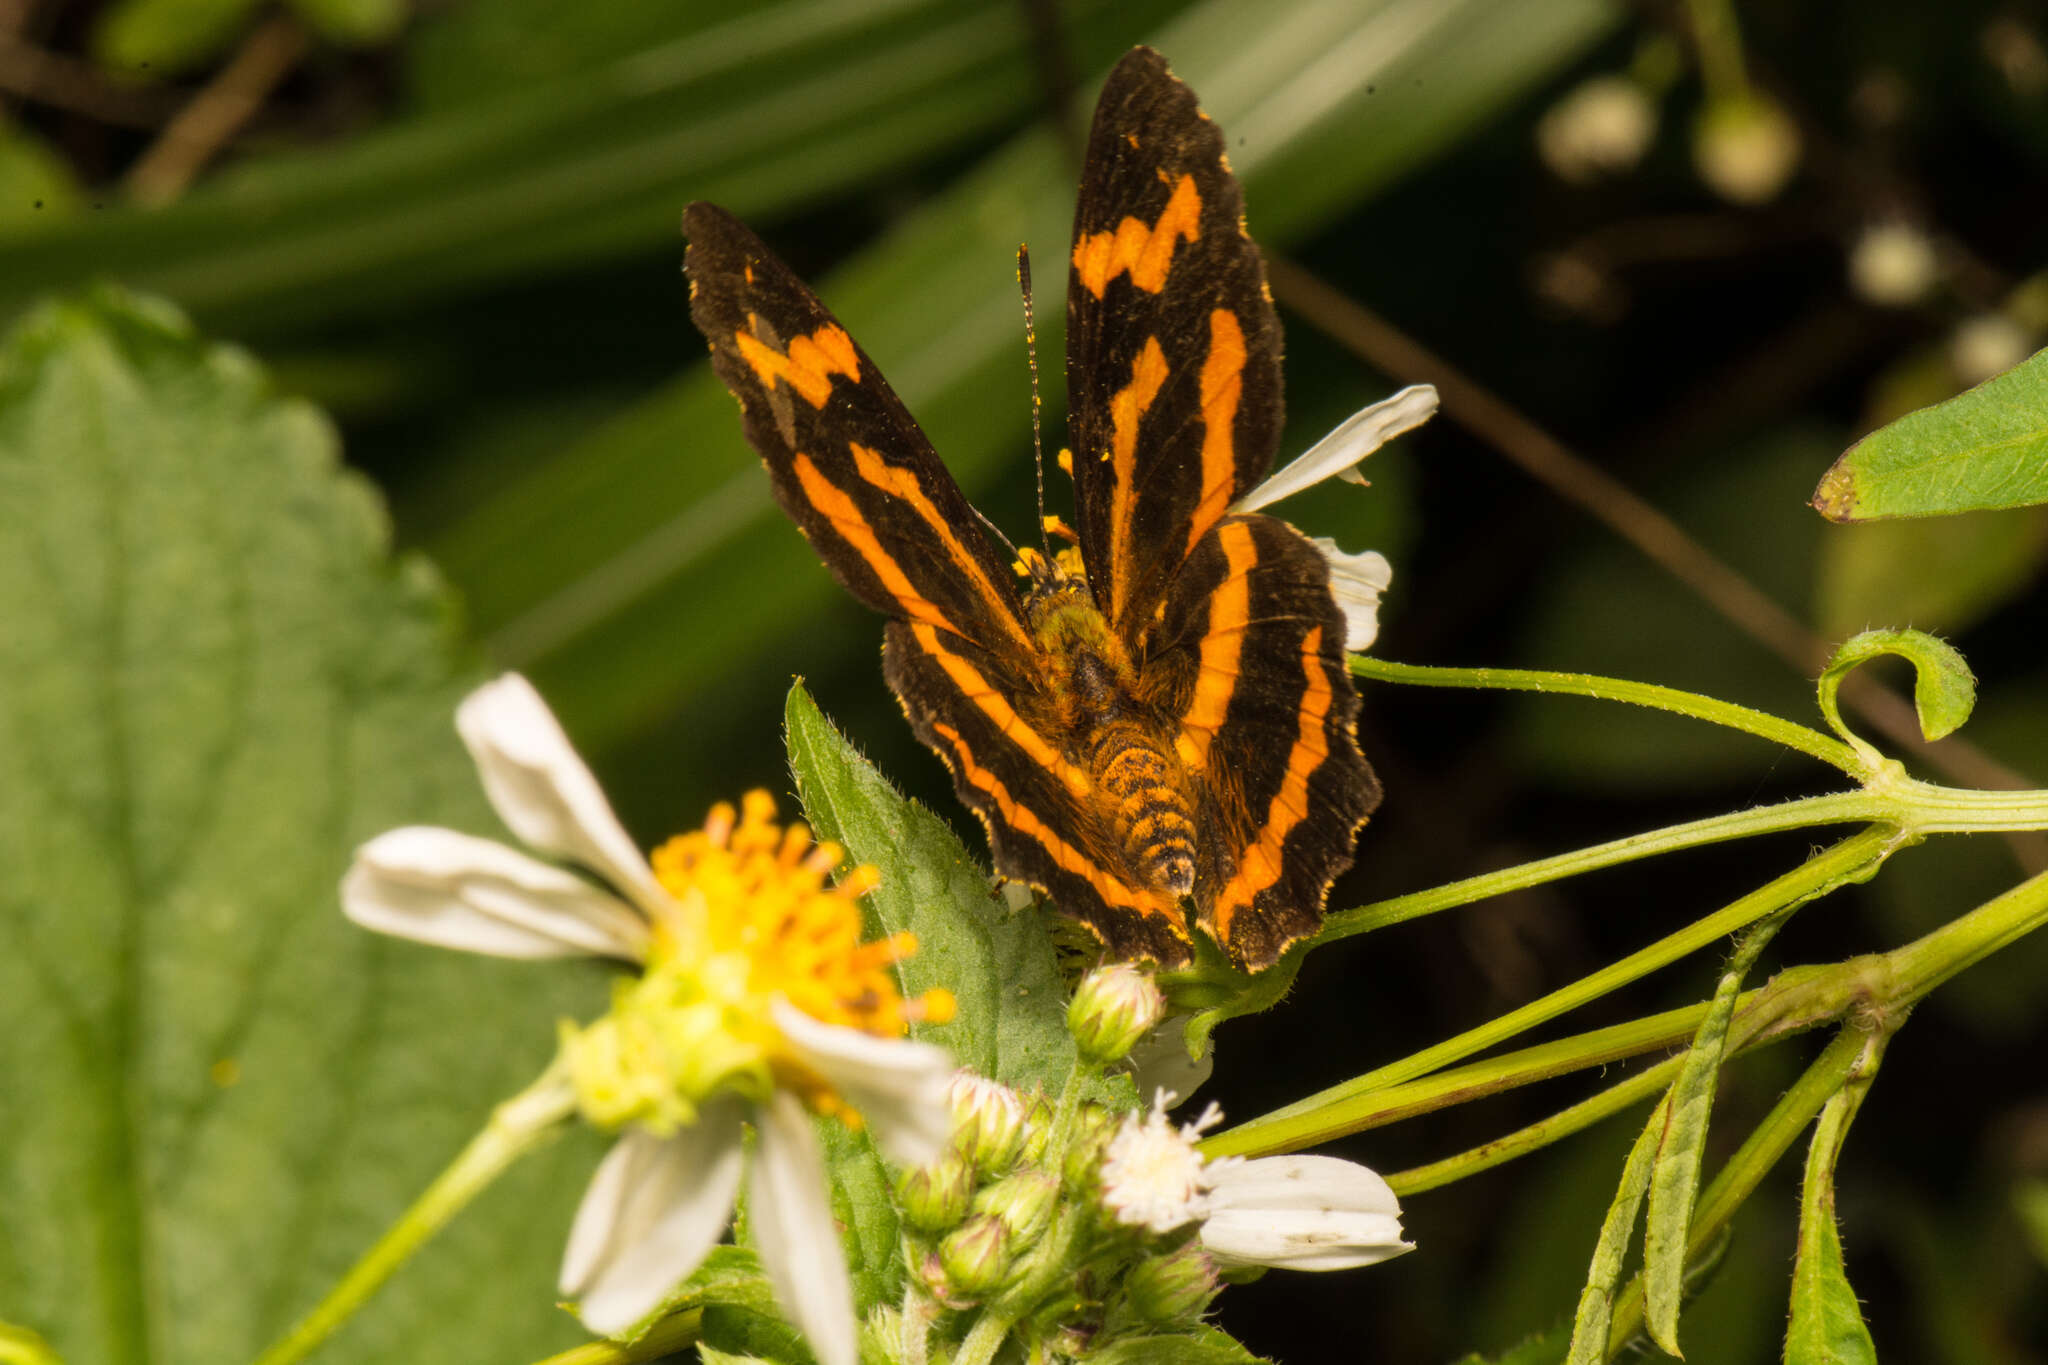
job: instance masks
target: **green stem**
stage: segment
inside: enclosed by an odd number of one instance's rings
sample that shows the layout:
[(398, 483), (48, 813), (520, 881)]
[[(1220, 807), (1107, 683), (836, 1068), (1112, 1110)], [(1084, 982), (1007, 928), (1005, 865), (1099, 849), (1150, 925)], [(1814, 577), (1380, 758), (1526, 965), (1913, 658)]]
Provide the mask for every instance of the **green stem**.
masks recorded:
[(630, 1365), (657, 1360), (696, 1344), (702, 1335), (703, 1309), (694, 1309), (662, 1319), (631, 1344), (597, 1339), (543, 1359), (536, 1365)]
[(1821, 732), (1760, 711), (1705, 696), (1663, 686), (1585, 674), (1498, 668), (1447, 668), (1396, 663), (1353, 654), (1348, 661), (1355, 676), (1409, 685), (1490, 690), (1519, 690), (1617, 701), (1672, 712), (1742, 731), (1810, 755), (1860, 779), (1865, 765), (1850, 745)]
[(1915, 941), (1882, 955), (1893, 981), (1891, 1000), (1910, 1004), (1970, 966), (2029, 933), (2048, 925), (2048, 872), (2032, 878)]
[[(1854, 1071), (1864, 1053), (1868, 1035), (1855, 1028), (1844, 1028), (1742, 1144), (1698, 1200), (1691, 1226), (1689, 1254), (1695, 1258), (1713, 1243), (1735, 1212)], [(1608, 1356), (1617, 1355), (1642, 1329), (1645, 1309), (1644, 1282), (1638, 1274), (1616, 1306), (1609, 1339)]]
[(1475, 1148), (1429, 1164), (1385, 1176), (1390, 1188), (1403, 1197), (1442, 1186), (1524, 1155), (1588, 1127), (1664, 1089), (1678, 1073), (1684, 1060), (1683, 1055), (1671, 1058), (1554, 1115)]
[(1731, 98), (1743, 94), (1748, 86), (1740, 35), (1732, 0), (1689, 0), (1693, 32), (1703, 80), (1710, 94), (1717, 98)]
[(1314, 1115), (1326, 1123), (1328, 1131), (1291, 1128), (1278, 1112), (1215, 1135), (1201, 1144), (1204, 1156), (1261, 1156), (1300, 1149), (1339, 1135), (1357, 1132), (1590, 1067), (1599, 1066), (1684, 1042), (1692, 1037), (1709, 1006), (1700, 1004), (1550, 1042), (1412, 1082), (1360, 1095)]
[(1063, 1203), (1050, 1231), (1032, 1254), (1033, 1263), (1016, 1286), (983, 1309), (968, 1335), (952, 1356), (952, 1365), (988, 1365), (1020, 1320), (1073, 1271), (1071, 1262), (1074, 1245), (1088, 1214), (1085, 1209)]
[(574, 1112), (574, 1099), (557, 1058), (531, 1086), (495, 1108), (487, 1124), (311, 1312), (259, 1357), (255, 1365), (289, 1365), (303, 1359), (366, 1302), (391, 1275), (518, 1158), (553, 1136), (558, 1124)]
[(1213, 1144), (1241, 1143), (1243, 1130), (1259, 1127), (1261, 1150), (1289, 1150), (1351, 1130), (1325, 1123), (1323, 1115), (1358, 1097), (1412, 1080), (1488, 1048), (1633, 981), (1787, 906), (1812, 898), (1865, 875), (1900, 844), (1897, 830), (1882, 826), (1853, 835), (1738, 901), (1595, 973), (1465, 1033), (1210, 1138)]

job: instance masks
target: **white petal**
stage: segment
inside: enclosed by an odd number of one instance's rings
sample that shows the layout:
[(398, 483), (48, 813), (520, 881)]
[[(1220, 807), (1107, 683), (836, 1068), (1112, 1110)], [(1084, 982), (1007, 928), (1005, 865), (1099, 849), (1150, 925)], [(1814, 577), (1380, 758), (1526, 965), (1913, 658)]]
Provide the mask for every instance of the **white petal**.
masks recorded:
[(618, 821), (596, 781), (537, 692), (521, 675), (507, 674), (473, 691), (458, 707), (456, 725), (476, 764), (488, 798), (506, 825), (526, 843), (542, 851), (581, 864), (603, 877), (645, 909), (668, 901), (635, 844)]
[(1382, 1178), (1366, 1167), (1328, 1156), (1296, 1155), (1252, 1160), (1217, 1174), (1210, 1196), (1210, 1215), (1200, 1232), (1204, 1247), (1223, 1265), (1263, 1265), (1302, 1270), (1333, 1270), (1371, 1264), (1414, 1249), (1401, 1236), (1398, 1199)]
[(1351, 416), (1309, 450), (1235, 502), (1231, 511), (1249, 512), (1303, 490), (1334, 475), (1362, 483), (1354, 467), (1388, 441), (1420, 425), (1437, 411), (1438, 395), (1432, 385), (1413, 385)]
[(1343, 552), (1331, 539), (1318, 537), (1311, 542), (1323, 553), (1329, 564), (1331, 593), (1347, 619), (1345, 650), (1355, 653), (1365, 651), (1376, 640), (1378, 629), (1377, 613), (1381, 597), (1391, 583), (1391, 565), (1378, 551), (1365, 551), (1354, 554)]
[(646, 921), (616, 896), (563, 869), (539, 861), (493, 841), (434, 827), (408, 827), (387, 832), (361, 847), (340, 886), (344, 914), (363, 927), (412, 940), (494, 956), (531, 959), (570, 956), (614, 956), (635, 961), (643, 957), (648, 935)]
[(576, 1213), (560, 1277), (561, 1292), (579, 1298), (578, 1314), (590, 1330), (607, 1336), (620, 1333), (644, 1317), (701, 1264), (728, 1224), (742, 1170), (741, 1109), (736, 1102), (707, 1107), (696, 1124), (664, 1139), (640, 1129), (626, 1131), (600, 1165)]
[(1171, 1096), (1168, 1106), (1183, 1102), (1211, 1077), (1214, 1064), (1213, 1044), (1199, 1061), (1190, 1059), (1185, 1040), (1186, 1016), (1175, 1016), (1167, 1019), (1142, 1038), (1131, 1050), (1127, 1063), (1139, 1095), (1146, 1098), (1162, 1091)]
[(755, 1169), (749, 1183), (748, 1225), (778, 1301), (807, 1340), (820, 1365), (856, 1365), (857, 1335), (850, 1284), (831, 1204), (823, 1158), (809, 1113), (790, 1094), (778, 1090), (758, 1113), (760, 1130)]
[(918, 1166), (937, 1157), (950, 1139), (954, 1119), (946, 1091), (957, 1066), (950, 1054), (933, 1045), (906, 1040), (880, 1038), (856, 1030), (824, 1024), (779, 998), (773, 1005), (775, 1022), (796, 1055), (840, 1092), (871, 1127), (879, 1145), (894, 1160), (906, 1166)]

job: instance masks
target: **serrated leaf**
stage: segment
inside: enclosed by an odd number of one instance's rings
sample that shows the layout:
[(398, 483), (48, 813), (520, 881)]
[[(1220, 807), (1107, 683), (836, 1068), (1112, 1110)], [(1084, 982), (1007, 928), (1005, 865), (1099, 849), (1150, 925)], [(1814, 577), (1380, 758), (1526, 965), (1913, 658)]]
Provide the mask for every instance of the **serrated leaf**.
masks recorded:
[[(311, 408), (276, 399), (248, 356), (201, 343), (170, 309), (110, 291), (37, 309), (0, 348), (0, 801), (0, 1088), (6, 1098), (0, 1179), (0, 1277), (10, 1321), (41, 1333), (67, 1361), (175, 1364), (250, 1359), (315, 1301), (487, 1119), (491, 1105), (532, 1081), (554, 1048), (553, 1020), (590, 1014), (602, 1001), (601, 974), (578, 965), (497, 963), (380, 938), (345, 922), (334, 890), (354, 845), (390, 826), (427, 820), (486, 832), (493, 827), (451, 718), (468, 680), (451, 647), (449, 601), (422, 565), (389, 566), (383, 512), (362, 483), (338, 470), (334, 433)], [(520, 1163), (343, 1329), (321, 1360), (528, 1358), (577, 1335), (553, 1305), (553, 1273), (595, 1143), (580, 1138)]]
[(734, 1362), (738, 1365), (758, 1362), (762, 1365), (815, 1365), (815, 1359), (799, 1332), (778, 1316), (723, 1304), (705, 1309), (702, 1333), (697, 1349), (705, 1362)]
[(1670, 1110), (1669, 1097), (1656, 1106), (1631, 1149), (1603, 1222), (1562, 1355), (1572, 1365), (1605, 1365), (1614, 1297), (1641, 1204), (1650, 1182), (1654, 1158), (1658, 1152)]
[(1967, 720), (1975, 704), (1975, 678), (1960, 652), (1940, 639), (1917, 630), (1874, 630), (1860, 633), (1838, 647), (1818, 681), (1819, 704), (1830, 725), (1845, 738), (1855, 741), (1840, 718), (1836, 697), (1844, 675), (1863, 662), (1887, 654), (1905, 657), (1915, 668), (1914, 702), (1923, 737), (1932, 742), (1958, 730)]
[(940, 987), (953, 993), (959, 1006), (954, 1020), (942, 1025), (918, 1024), (916, 1035), (948, 1048), (963, 1065), (1027, 1090), (1038, 1086), (1057, 1094), (1073, 1065), (1074, 1045), (1065, 1025), (1066, 998), (1050, 939), (1032, 910), (1012, 911), (991, 890), (987, 872), (936, 815), (901, 796), (832, 726), (799, 683), (789, 693), (785, 714), (791, 765), (806, 812), (820, 836), (843, 844), (853, 861), (877, 866), (882, 880), (865, 901), (878, 933), (913, 932), (919, 951), (900, 967), (906, 995)]
[(1813, 506), (1833, 522), (1939, 515), (2019, 506), (2048, 501), (2048, 350), (1950, 400), (1906, 415), (1857, 442), (1827, 470), (1812, 499)]
[(1089, 1354), (1090, 1365), (1262, 1365), (1262, 1360), (1234, 1338), (1214, 1328), (1206, 1328), (1194, 1334), (1167, 1334), (1123, 1338)]

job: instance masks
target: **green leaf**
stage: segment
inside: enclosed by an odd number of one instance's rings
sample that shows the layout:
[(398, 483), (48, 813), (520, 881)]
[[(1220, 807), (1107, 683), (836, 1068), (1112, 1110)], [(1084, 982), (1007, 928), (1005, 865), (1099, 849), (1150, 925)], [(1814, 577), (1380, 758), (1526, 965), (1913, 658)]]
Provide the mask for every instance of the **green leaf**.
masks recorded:
[(800, 1332), (777, 1315), (736, 1306), (717, 1305), (706, 1308), (698, 1350), (705, 1362), (761, 1362), (765, 1365), (815, 1365), (815, 1360)]
[(2048, 511), (2018, 509), (1963, 518), (1934, 518), (1880, 522), (1828, 529), (1822, 540), (1815, 589), (1816, 626), (1824, 638), (1844, 638), (1877, 622), (1909, 623), (1920, 629), (1953, 634), (1967, 628), (2028, 589), (2048, 552)]
[(748, 1248), (725, 1244), (714, 1247), (700, 1267), (669, 1296), (662, 1306), (663, 1313), (668, 1316), (698, 1308), (728, 1306), (772, 1314), (775, 1310), (772, 1287), (755, 1252)]
[(1857, 442), (1830, 467), (1813, 495), (1812, 505), (1831, 521), (1844, 522), (1937, 515), (2020, 506), (2048, 501), (2048, 350), (1952, 399), (1909, 414)]
[(120, 0), (101, 15), (93, 35), (93, 50), (100, 61), (114, 69), (160, 77), (178, 75), (221, 55), (245, 27), (259, 0)]
[[(171, 309), (109, 291), (36, 310), (0, 351), (0, 743), (0, 1094), (7, 1096), (0, 1168), (0, 1271), (8, 1316), (71, 1361), (174, 1364), (248, 1359), (304, 1312), (485, 1121), (491, 1105), (529, 1083), (553, 1051), (555, 1018), (589, 1013), (602, 1002), (601, 975), (573, 964), (498, 963), (376, 937), (343, 920), (334, 889), (354, 846), (385, 828), (424, 821), (488, 831), (490, 820), (451, 721), (469, 670), (454, 657), (446, 593), (421, 564), (389, 565), (382, 509), (360, 481), (339, 471), (334, 434), (314, 410), (275, 398), (248, 356), (202, 344)], [(595, 1144), (579, 1137), (518, 1165), (338, 1335), (326, 1360), (525, 1358), (578, 1335), (551, 1303), (560, 1247)]]
[(1746, 973), (1799, 903), (1795, 902), (1747, 930), (1718, 981), (1711, 1008), (1698, 1029), (1679, 1074), (1659, 1111), (1665, 1118), (1650, 1173), (1644, 1239), (1645, 1326), (1653, 1340), (1672, 1356), (1681, 1355), (1676, 1342), (1679, 1313), (1688, 1293), (1687, 1270), (1691, 1258), (1692, 1218), (1713, 1102), (1719, 1081), (1728, 1030)]
[(882, 881), (865, 900), (878, 934), (914, 933), (919, 951), (899, 968), (907, 995), (939, 987), (952, 991), (959, 1007), (953, 1022), (916, 1026), (918, 1036), (947, 1047), (962, 1064), (1018, 1087), (1058, 1093), (1073, 1066), (1074, 1045), (1065, 1025), (1066, 994), (1050, 940), (1033, 910), (1011, 911), (991, 889), (987, 872), (939, 818), (901, 795), (834, 729), (799, 683), (789, 694), (785, 715), (791, 764), (806, 812), (820, 836), (843, 844), (853, 861), (877, 866)]
[(864, 1316), (876, 1303), (901, 1301), (904, 1267), (891, 1178), (869, 1133), (853, 1131), (836, 1118), (823, 1118), (816, 1123), (832, 1178), (833, 1217), (839, 1226), (853, 1288), (856, 1315)]
[(1655, 1157), (1661, 1146), (1671, 1110), (1670, 1096), (1656, 1106), (1631, 1149), (1602, 1226), (1574, 1316), (1565, 1357), (1569, 1365), (1605, 1365), (1615, 1289), (1618, 1285), (1639, 1209), (1650, 1182)]
[(1877, 1353), (1844, 1268), (1834, 1208), (1833, 1170), (1847, 1125), (1861, 1092), (1846, 1090), (1831, 1098), (1817, 1123), (1809, 1149), (1801, 1200), (1798, 1250), (1794, 1269), (1784, 1356), (1785, 1365), (1877, 1365)]
[(1453, 1365), (1560, 1365), (1565, 1360), (1568, 1343), (1569, 1324), (1561, 1324), (1547, 1331), (1531, 1335), (1498, 1355), (1486, 1356), (1478, 1352), (1472, 1352), (1456, 1361)]
[(1195, 1334), (1168, 1334), (1122, 1338), (1088, 1355), (1091, 1365), (1260, 1365), (1261, 1360), (1235, 1339), (1217, 1329), (1206, 1328)]
[(1889, 654), (1906, 658), (1915, 668), (1914, 702), (1923, 736), (1931, 742), (1954, 732), (1966, 722), (1975, 704), (1975, 678), (1961, 654), (1946, 642), (1918, 630), (1873, 630), (1857, 635), (1840, 645), (1818, 680), (1819, 704), (1832, 729), (1853, 743), (1860, 743), (1842, 723), (1836, 699), (1843, 678), (1851, 669), (1873, 658)]

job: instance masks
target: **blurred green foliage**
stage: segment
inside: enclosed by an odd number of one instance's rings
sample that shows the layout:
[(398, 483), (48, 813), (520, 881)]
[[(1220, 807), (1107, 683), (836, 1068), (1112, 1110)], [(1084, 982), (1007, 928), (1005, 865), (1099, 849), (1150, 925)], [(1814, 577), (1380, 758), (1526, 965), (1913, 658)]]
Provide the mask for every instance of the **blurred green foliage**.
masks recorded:
[[(2037, 347), (2040, 324), (2017, 302), (2048, 261), (2048, 33), (2037, 10), (2003, 3), (1737, 6), (1751, 70), (1798, 123), (1802, 158), (1776, 200), (1753, 208), (1719, 201), (1693, 170), (1687, 126), (1703, 99), (1682, 8), (1576, 0), (1280, 0), (1252, 11), (1220, 0), (961, 4), (927, 0), (765, 0), (729, 6), (451, 0), (415, 12), (381, 47), (355, 47), (395, 6), (300, 5), (322, 43), (189, 194), (151, 211), (127, 203), (119, 179), (163, 120), (99, 118), (131, 95), (58, 102), (13, 87), (0, 144), (0, 315), (100, 276), (166, 295), (337, 416), (350, 460), (384, 488), (400, 542), (437, 560), (492, 661), (533, 673), (648, 842), (753, 782), (790, 790), (777, 729), (792, 673), (886, 775), (980, 840), (878, 680), (879, 623), (844, 598), (778, 513), (686, 316), (678, 217), (689, 199), (714, 198), (749, 219), (818, 289), (892, 379), (977, 502), (1014, 536), (1032, 517), (1028, 382), (1011, 263), (1020, 240), (1038, 255), (1048, 444), (1060, 444), (1059, 272), (1090, 85), (1131, 42), (1159, 46), (1225, 128), (1255, 238), (1379, 311), (1644, 495), (1823, 638), (1910, 624), (1952, 637), (1983, 681), (1978, 715), (1961, 737), (2024, 774), (2048, 777), (2038, 511), (1835, 529), (1806, 507), (1817, 479), (1862, 431), (1974, 384), (1955, 346), (1966, 324), (2000, 316)], [(1295, 513), (1311, 531), (1389, 550), (1397, 569), (1379, 652), (1411, 661), (1575, 668), (1685, 686), (1814, 721), (1806, 680), (1564, 500), (1443, 419), (1373, 459), (1371, 490), (1325, 489)], [(2028, 1255), (2010, 1191), (2048, 1169), (2048, 1115), (2026, 1064), (2046, 1038), (2039, 944), (2023, 944), (1938, 994), (1897, 1044), (1847, 1147), (1839, 1181), (1844, 1247), (1880, 1344), (1934, 1363), (2047, 1359), (2042, 1265)], [(1363, 735), (1390, 793), (1335, 901), (1347, 905), (1674, 819), (1813, 789), (1814, 771), (1743, 738), (1577, 700), (1451, 697), (1373, 688)], [(1530, 893), (1316, 954), (1285, 1009), (1223, 1031), (1216, 1095), (1243, 1118), (1518, 1003), (1750, 887), (1801, 851), (1791, 842)], [(1622, 1149), (1601, 1138), (1414, 1200), (1409, 1225), (1427, 1251), (1331, 1290), (1274, 1276), (1224, 1297), (1225, 1323), (1280, 1359), (1313, 1359), (1369, 1318), (1376, 1355), (1406, 1361), (1503, 1348), (1568, 1310)], [(2008, 886), (2018, 870), (2004, 846), (1938, 844), (1906, 854), (1860, 898), (1796, 923), (1771, 955), (1786, 962), (1893, 944)], [(120, 25), (160, 27), (138, 90), (174, 110), (228, 59), (248, 8), (141, 0), (117, 5), (26, 5), (19, 40), (84, 60)], [(1695, 1362), (1762, 1359), (1782, 1325), (1794, 1186), (1752, 1208), (1686, 1339)], [(1650, 127), (1636, 157), (1583, 184), (1553, 174), (1535, 148), (1538, 121), (1587, 79), (1671, 65), (1644, 87)], [(1413, 374), (1378, 373), (1289, 311), (1289, 454)], [(1548, 1090), (1359, 1139), (1346, 1150), (1383, 1167), (1442, 1155), (1534, 1118)], [(1935, 274), (1904, 303), (1859, 295), (1849, 264), (1868, 226), (1902, 219), (1939, 244)], [(1733, 1134), (1786, 1077), (1767, 1056), (1739, 1062), (1719, 1106)], [(1641, 1008), (1700, 998), (1710, 965), (1645, 985)], [(167, 79), (183, 40), (199, 66)]]

